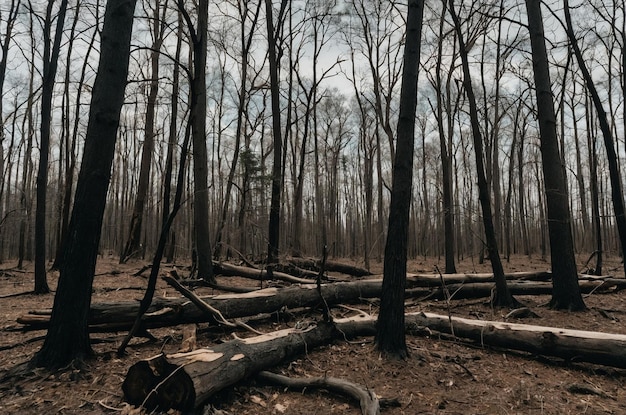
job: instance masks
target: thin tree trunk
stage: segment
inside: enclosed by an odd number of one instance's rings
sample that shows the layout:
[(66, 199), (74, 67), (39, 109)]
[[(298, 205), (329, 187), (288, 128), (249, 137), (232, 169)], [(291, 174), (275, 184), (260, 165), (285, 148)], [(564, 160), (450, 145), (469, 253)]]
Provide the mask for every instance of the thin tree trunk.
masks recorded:
[[(120, 263), (124, 263), (130, 259), (142, 255), (141, 238), (146, 199), (148, 194), (155, 141), (155, 110), (159, 84), (159, 63), (160, 51), (166, 26), (165, 21), (165, 16), (159, 16), (160, 9), (158, 0), (154, 5), (154, 10), (152, 18), (153, 30), (153, 41), (150, 58), (151, 71), (146, 109), (144, 133), (144, 140), (142, 149), (137, 192), (133, 208), (129, 230), (129, 234), (120, 257)], [(162, 10), (165, 15), (166, 6)]]
[(55, 82), (56, 73), (68, 0), (62, 0), (60, 5), (59, 12), (56, 17), (57, 21), (53, 44), (49, 45), (52, 26), (52, 9), (55, 2), (49, 1), (44, 26), (44, 44), (42, 94), (41, 105), (41, 122), (40, 153), (37, 177), (37, 197), (35, 219), (35, 284), (34, 293), (43, 294), (50, 292), (47, 282), (46, 257), (46, 205), (48, 173), (48, 165), (51, 129), (51, 118), (52, 98)]
[(184, 10), (183, 0), (178, 0), (178, 5), (187, 23), (193, 45), (193, 75), (191, 88), (190, 119), (192, 128), (194, 201), (193, 209), (195, 241), (198, 277), (209, 282), (215, 282), (211, 259), (212, 255), (209, 230), (208, 177), (208, 159), (206, 139), (206, 107), (207, 103), (206, 80), (207, 47), (208, 27), (208, 0), (199, 0), (197, 7), (198, 19), (197, 30), (195, 30), (188, 13)]
[[(437, 118), (439, 137), (442, 172), (442, 184), (444, 227), (444, 243), (445, 273), (456, 273), (455, 258), (455, 244), (454, 221), (453, 195), (452, 170), (452, 151), (446, 143), (446, 136), (444, 132), (443, 105), (441, 70), (443, 55), (444, 26), (447, 3), (443, 0), (441, 15), (439, 23), (439, 36), (437, 58), (435, 73), (436, 80)], [(450, 129), (447, 133), (451, 134)]]
[(486, 241), (486, 246), (496, 282), (496, 292), (492, 302), (495, 306), (512, 307), (519, 305), (508, 289), (499, 252), (496, 232), (493, 221), (489, 187), (485, 174), (483, 147), (483, 139), (481, 134), (476, 101), (471, 81), (471, 76), (468, 58), (468, 51), (461, 30), (461, 26), (455, 10), (453, 0), (449, 0), (449, 11), (455, 26), (458, 39), (464, 77), (463, 84), (468, 100), (475, 154), (476, 170), (478, 178), (479, 196), (483, 217), (483, 223)]
[[(615, 146), (610, 126), (602, 102), (586, 64), (574, 33), (569, 8), (569, 0), (564, 0), (564, 9), (566, 24), (566, 30), (579, 67), (597, 113), (600, 129), (603, 136), (609, 169), (609, 173), (611, 186), (612, 200), (621, 248), (622, 259), (626, 259), (626, 213), (623, 199), (621, 178)], [(626, 278), (626, 260), (623, 260), (624, 274)]]
[[(272, 4), (272, 0), (265, 0), (266, 11), (268, 46), (268, 54), (270, 78), (271, 102), (272, 124), (273, 148), (273, 166), (272, 171), (271, 202), (268, 229), (267, 261), (269, 264), (278, 262), (280, 236), (280, 219), (281, 203), (282, 181), (282, 142), (280, 108), (280, 97), (278, 71), (279, 63), (276, 48), (277, 35), (274, 28)], [(282, 1), (286, 5), (286, 0)]]

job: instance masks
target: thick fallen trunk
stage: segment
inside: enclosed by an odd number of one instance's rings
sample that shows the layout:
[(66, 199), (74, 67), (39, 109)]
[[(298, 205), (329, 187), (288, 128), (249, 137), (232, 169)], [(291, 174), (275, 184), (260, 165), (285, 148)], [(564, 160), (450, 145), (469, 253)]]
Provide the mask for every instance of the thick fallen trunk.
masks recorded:
[[(277, 312), (285, 307), (289, 309), (314, 306), (321, 302), (315, 283), (284, 288), (269, 288), (244, 294), (225, 294), (201, 298), (210, 306), (220, 311), (225, 318), (236, 318), (256, 315), (256, 314)], [(154, 301), (144, 318), (144, 328), (151, 328), (190, 323), (207, 322), (212, 318), (184, 298), (154, 299)], [(91, 331), (108, 331), (127, 330), (133, 322), (138, 308), (138, 302), (132, 301), (114, 302), (92, 304), (89, 322)], [(372, 298), (380, 296), (381, 280), (363, 280), (361, 281), (327, 284), (321, 286), (322, 294), (329, 305), (354, 302), (362, 298)], [(32, 312), (17, 319), (28, 330), (44, 329), (48, 327), (51, 309)], [(430, 291), (424, 290), (421, 294), (426, 295)]]
[[(307, 350), (329, 342), (336, 338), (341, 339), (375, 334), (376, 316), (359, 317), (337, 320), (334, 324), (320, 323), (302, 330), (288, 329), (246, 339), (237, 339), (208, 348), (186, 353), (163, 355), (140, 361), (130, 367), (122, 387), (126, 400), (133, 405), (142, 405), (148, 409), (158, 408), (164, 410), (171, 408), (185, 411), (198, 407), (218, 391)], [(563, 358), (569, 360), (582, 361), (626, 369), (626, 335), (489, 321), (473, 320), (427, 313), (408, 313), (405, 320), (408, 331), (425, 327), (431, 330), (452, 334), (457, 337), (472, 340), (481, 344)]]
[[(315, 283), (284, 288), (269, 288), (243, 294), (225, 294), (202, 298), (206, 303), (220, 311), (225, 318), (236, 318), (250, 316), (262, 313), (271, 313), (279, 311), (284, 307), (289, 308), (307, 307), (319, 304), (320, 300)], [(182, 324), (207, 322), (211, 319), (185, 298), (154, 299), (144, 319), (144, 328), (154, 328)], [(120, 302), (98, 303), (92, 304), (89, 320), (90, 331), (119, 331), (128, 330), (133, 322), (138, 310), (138, 301), (121, 301)], [(327, 284), (322, 285), (322, 294), (328, 305), (356, 302), (363, 298), (379, 298), (382, 284), (380, 279), (368, 280)], [(447, 288), (453, 299), (488, 298), (493, 291), (494, 283), (447, 284)], [(509, 288), (513, 295), (550, 295), (552, 291), (552, 283), (530, 282), (509, 282)], [(47, 329), (51, 310), (47, 309), (32, 312), (17, 319), (18, 323), (24, 325), (23, 330)], [(582, 293), (599, 292), (618, 287), (626, 287), (626, 280), (610, 279), (604, 281), (580, 281)], [(432, 300), (446, 299), (443, 288), (424, 288), (407, 289), (407, 297), (422, 298)], [(408, 279), (407, 285), (421, 284), (422, 280)]]
[(150, 410), (157, 408), (164, 411), (171, 408), (183, 411), (188, 411), (200, 406), (215, 393), (248, 377), (314, 347), (330, 342), (336, 335), (334, 325), (321, 323), (303, 330), (289, 329), (247, 339), (237, 339), (205, 349), (171, 355), (160, 355), (139, 362), (130, 367), (122, 386), (125, 398), (132, 405), (141, 405)]
[(538, 326), (503, 322), (473, 320), (427, 313), (411, 313), (406, 316), (406, 323), (426, 327), (433, 330), (472, 340), (481, 344), (509, 349), (525, 351), (542, 355), (559, 357), (568, 360), (586, 362), (621, 368), (626, 368), (626, 335)]

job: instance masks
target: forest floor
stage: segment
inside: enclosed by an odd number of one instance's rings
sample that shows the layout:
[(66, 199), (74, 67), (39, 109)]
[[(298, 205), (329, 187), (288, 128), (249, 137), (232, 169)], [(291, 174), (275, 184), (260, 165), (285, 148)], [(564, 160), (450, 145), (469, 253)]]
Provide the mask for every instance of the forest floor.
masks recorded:
[[(397, 399), (401, 406), (382, 409), (382, 414), (626, 414), (626, 370), (572, 362), (452, 341), (433, 334), (427, 337), (411, 336), (407, 338), (411, 356), (407, 361), (387, 361), (373, 349), (372, 337), (350, 342), (341, 341), (319, 348), (270, 370), (292, 376), (333, 376), (359, 383), (376, 392), (379, 397)], [(133, 339), (125, 357), (119, 359), (114, 352), (126, 333), (93, 333), (95, 355), (82, 370), (69, 369), (53, 374), (37, 371), (19, 378), (7, 378), (7, 373), (18, 364), (31, 358), (43, 343), (44, 331), (21, 332), (15, 319), (29, 311), (51, 307), (54, 294), (39, 296), (28, 294), (9, 296), (33, 290), (33, 269), (17, 270), (14, 263), (4, 262), (0, 267), (0, 414), (67, 414), (136, 413), (124, 402), (121, 385), (129, 367), (140, 359), (156, 355), (161, 351), (172, 353), (178, 351), (182, 340), (182, 326), (152, 330), (159, 342), (148, 342), (142, 339)], [(265, 414), (359, 414), (358, 403), (326, 391), (290, 391), (258, 384), (252, 379), (230, 388), (213, 398), (213, 408), (204, 413), (240, 415)], [(517, 322), (539, 325), (626, 334), (626, 293), (586, 295), (587, 311), (573, 313), (551, 310), (546, 307), (548, 296), (524, 296), (517, 298), (540, 316)], [(146, 279), (132, 275), (146, 263), (138, 262), (121, 265), (112, 257), (99, 260), (92, 302), (141, 299)], [(491, 309), (484, 299), (452, 301), (450, 312), (455, 316), (488, 320), (503, 320), (509, 310)], [(507, 272), (549, 270), (549, 264), (544, 260), (519, 256), (504, 264)], [(420, 302), (412, 301), (407, 311), (429, 311), (445, 315), (449, 310), (444, 302), (430, 301)], [(427, 258), (409, 263), (409, 272), (432, 272), (436, 266), (444, 267), (437, 258)], [(219, 341), (219, 334), (200, 324), (197, 341), (199, 348)], [(489, 265), (467, 260), (458, 263), (458, 272), (490, 272)], [(605, 275), (622, 276), (622, 268), (617, 257), (605, 261)], [(273, 321), (256, 327), (265, 332), (291, 326), (296, 323)], [(160, 280), (157, 291), (159, 296), (179, 296), (175, 291)], [(221, 283), (251, 285), (250, 281), (229, 277), (219, 277)], [(370, 301), (362, 309), (375, 314), (378, 302)], [(56, 288), (57, 274), (51, 272), (49, 280), (52, 289)], [(332, 311), (338, 316), (346, 316), (349, 311), (337, 308)], [(197, 294), (208, 295), (214, 291), (199, 287)], [(588, 256), (581, 256), (579, 263), (581, 271)], [(382, 265), (373, 266), (373, 271), (382, 272)], [(163, 265), (163, 271), (171, 270), (171, 265)]]

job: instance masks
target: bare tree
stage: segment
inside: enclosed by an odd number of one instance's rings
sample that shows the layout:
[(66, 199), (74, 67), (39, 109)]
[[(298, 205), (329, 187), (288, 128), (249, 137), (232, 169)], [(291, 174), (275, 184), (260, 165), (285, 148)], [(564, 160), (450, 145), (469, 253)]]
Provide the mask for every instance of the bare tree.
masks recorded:
[(208, 202), (208, 157), (206, 139), (206, 108), (207, 104), (206, 89), (206, 75), (208, 22), (208, 0), (199, 0), (197, 7), (197, 29), (193, 24), (189, 15), (184, 7), (183, 0), (178, 0), (179, 8), (183, 14), (192, 41), (193, 57), (193, 75), (191, 89), (190, 117), (192, 129), (194, 194), (194, 229), (198, 277), (210, 282), (215, 282), (215, 278), (213, 273), (212, 254), (209, 231)]
[[(622, 190), (621, 178), (618, 161), (610, 125), (600, 97), (583, 56), (573, 29), (568, 0), (564, 0), (564, 9), (567, 34), (579, 67), (597, 113), (599, 125), (603, 136), (609, 169), (613, 206), (621, 247), (622, 258), (626, 258), (626, 215)], [(626, 259), (623, 262), (625, 277), (626, 275)]]
[(50, 134), (52, 98), (64, 24), (68, 0), (62, 0), (59, 7), (59, 11), (56, 18), (57, 22), (52, 46), (49, 42), (52, 30), (53, 11), (54, 1), (48, 2), (43, 31), (44, 36), (43, 75), (41, 104), (40, 153), (37, 177), (37, 196), (35, 220), (35, 293), (40, 294), (48, 293), (46, 262), (46, 203), (48, 179), (48, 165), (50, 142)]
[(486, 246), (496, 282), (496, 292), (492, 302), (495, 306), (506, 307), (513, 307), (519, 304), (512, 296), (508, 288), (499, 252), (496, 231), (492, 211), (489, 187), (486, 177), (484, 162), (483, 139), (480, 129), (476, 100), (471, 81), (471, 75), (468, 57), (468, 49), (462, 34), (460, 22), (455, 10), (453, 0), (449, 0), (449, 12), (453, 20), (458, 39), (463, 71), (463, 84), (469, 103), (469, 108), (476, 164), (476, 171), (478, 178), (479, 201), (481, 205), (486, 242)]
[(544, 31), (540, 0), (526, 0), (526, 5), (531, 45), (540, 135), (540, 146), (545, 187), (545, 193), (553, 275), (553, 295), (550, 303), (551, 307), (558, 309), (581, 310), (586, 307), (581, 296), (575, 259), (571, 226), (571, 218), (566, 185), (556, 130), (556, 121)]
[(155, 141), (155, 110), (159, 85), (159, 58), (161, 53), (160, 49), (163, 42), (164, 34), (166, 28), (165, 15), (167, 8), (167, 1), (163, 6), (163, 16), (160, 16), (160, 1), (155, 1), (151, 18), (153, 42), (150, 48), (150, 67), (151, 73), (149, 81), (149, 89), (146, 110), (143, 145), (142, 150), (137, 192), (133, 208), (129, 230), (129, 234), (120, 258), (121, 264), (140, 253), (141, 235), (146, 199), (149, 189), (150, 177)]
[(395, 158), (394, 164), (388, 234), (385, 248), (384, 271), (380, 311), (377, 323), (376, 343), (379, 350), (389, 355), (405, 359), (408, 355), (408, 350), (406, 346), (404, 322), (404, 292), (406, 283), (408, 225), (412, 191), (415, 116), (417, 96), (418, 69), (420, 58), (422, 22), (424, 7), (424, 0), (409, 0), (406, 28), (403, 72)]
[[(282, 144), (279, 84), (278, 69), (280, 65), (277, 53), (277, 35), (274, 26), (272, 0), (265, 0), (268, 46), (268, 54), (270, 78), (271, 104), (273, 148), (273, 155), (271, 203), (268, 230), (268, 243), (267, 262), (271, 264), (278, 261), (280, 233), (280, 218), (282, 183)], [(282, 0), (279, 21), (280, 22), (284, 11), (287, 4), (287, 0)]]
[(64, 260), (62, 265), (49, 328), (43, 346), (33, 359), (32, 363), (37, 366), (52, 369), (64, 367), (73, 362), (79, 362), (92, 353), (87, 323), (91, 300), (91, 293), (103, 217), (121, 110), (127, 78), (133, 16), (136, 0), (107, 0), (102, 36), (100, 60), (94, 85), (84, 152), (78, 180)]

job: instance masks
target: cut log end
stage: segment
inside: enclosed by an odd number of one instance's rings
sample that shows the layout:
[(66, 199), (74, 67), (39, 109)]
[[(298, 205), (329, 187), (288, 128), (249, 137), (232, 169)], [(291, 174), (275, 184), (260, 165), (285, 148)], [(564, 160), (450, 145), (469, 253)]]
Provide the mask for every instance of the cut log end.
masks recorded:
[(144, 407), (149, 411), (159, 408), (170, 408), (185, 411), (193, 409), (196, 400), (194, 384), (188, 374), (179, 366), (168, 363), (162, 354), (149, 360), (141, 361), (130, 367), (122, 386), (125, 400), (132, 405)]

